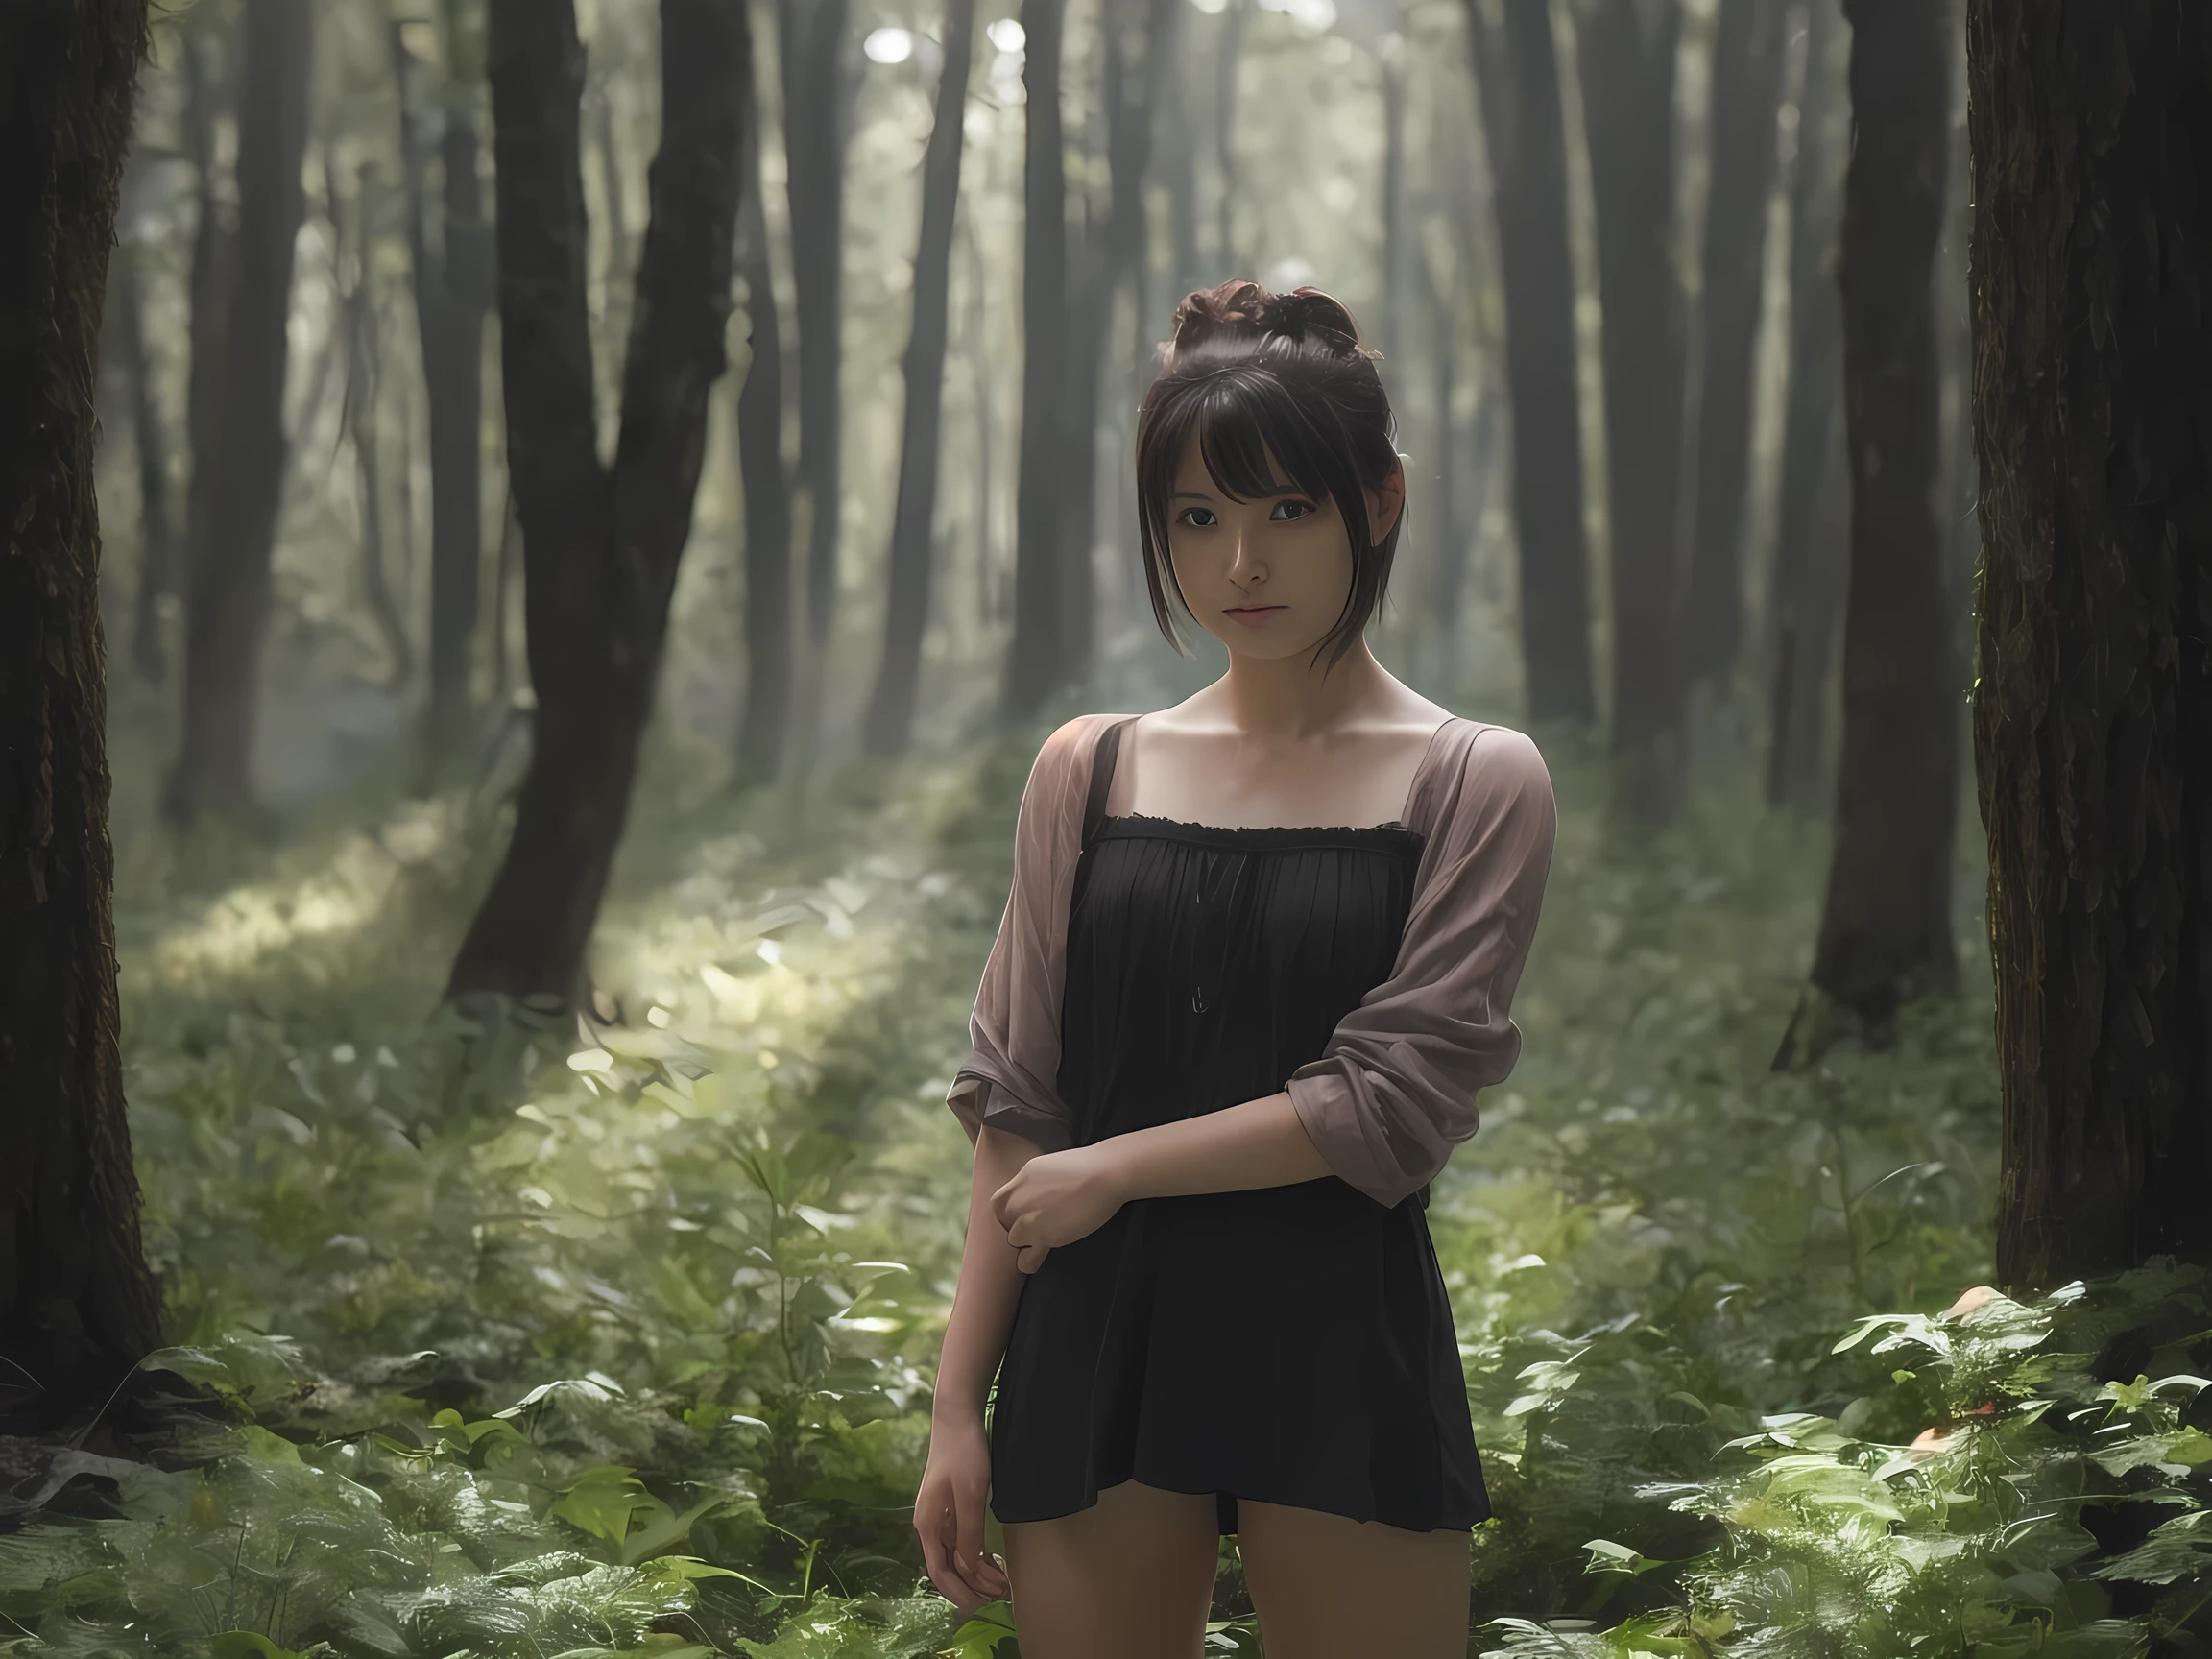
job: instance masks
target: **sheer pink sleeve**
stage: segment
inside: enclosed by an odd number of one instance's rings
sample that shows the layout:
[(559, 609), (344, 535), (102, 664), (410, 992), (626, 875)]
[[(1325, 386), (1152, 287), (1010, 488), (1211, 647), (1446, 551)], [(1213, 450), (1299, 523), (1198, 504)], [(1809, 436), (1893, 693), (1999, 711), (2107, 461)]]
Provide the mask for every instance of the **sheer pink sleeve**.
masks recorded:
[(1012, 889), (983, 973), (970, 1025), (972, 1050), (958, 1070), (947, 1100), (974, 1143), (983, 1123), (1027, 1137), (1050, 1152), (1072, 1144), (1073, 1116), (1058, 1095), (1056, 1080), (1061, 1054), (1060, 1027), (1069, 912), (1082, 837), (1093, 756), (1099, 733), (1119, 716), (1087, 714), (1059, 727), (1046, 740), (1033, 764), (1018, 812)]
[(1508, 1076), (1518, 1057), (1521, 1039), (1508, 1009), (1534, 934), (1555, 838), (1555, 806), (1548, 771), (1529, 738), (1503, 728), (1475, 725), (1460, 742), (1457, 766), (1442, 766), (1426, 806), (1408, 819), (1426, 837), (1406, 930), (1391, 975), (1340, 1022), (1322, 1057), (1294, 1070), (1286, 1086), (1302, 1123), (1334, 1174), (1389, 1207), (1421, 1190), (1478, 1127), (1477, 1092)]

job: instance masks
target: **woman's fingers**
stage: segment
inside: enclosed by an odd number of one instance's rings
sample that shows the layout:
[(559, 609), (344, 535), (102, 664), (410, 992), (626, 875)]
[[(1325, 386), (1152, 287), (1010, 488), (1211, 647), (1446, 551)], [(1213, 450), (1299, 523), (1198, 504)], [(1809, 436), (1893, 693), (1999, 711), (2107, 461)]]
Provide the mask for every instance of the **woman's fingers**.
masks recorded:
[(984, 1553), (983, 1493), (977, 1491), (963, 1495), (957, 1519), (957, 1562), (963, 1577), (987, 1600), (1001, 1599), (1005, 1593), (1005, 1580), (995, 1562)]

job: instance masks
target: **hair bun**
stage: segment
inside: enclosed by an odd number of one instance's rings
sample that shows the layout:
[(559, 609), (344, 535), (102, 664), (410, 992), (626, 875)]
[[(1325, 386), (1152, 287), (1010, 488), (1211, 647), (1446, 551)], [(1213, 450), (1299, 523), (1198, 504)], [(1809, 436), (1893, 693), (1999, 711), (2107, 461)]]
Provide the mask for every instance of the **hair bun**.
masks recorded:
[(1299, 345), (1313, 340), (1339, 355), (1369, 355), (1361, 345), (1357, 323), (1341, 301), (1310, 285), (1286, 293), (1271, 293), (1250, 279), (1231, 279), (1213, 288), (1190, 292), (1177, 307), (1165, 357), (1173, 358), (1215, 339), (1278, 337)]

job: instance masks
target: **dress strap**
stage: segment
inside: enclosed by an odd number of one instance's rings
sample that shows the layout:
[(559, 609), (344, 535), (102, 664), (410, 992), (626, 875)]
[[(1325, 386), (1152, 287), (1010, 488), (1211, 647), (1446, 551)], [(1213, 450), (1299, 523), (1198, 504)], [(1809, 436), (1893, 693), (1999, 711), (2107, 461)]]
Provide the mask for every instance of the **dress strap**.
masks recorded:
[(1091, 776), (1084, 821), (1082, 843), (1086, 850), (1092, 844), (1105, 816), (1105, 807), (1116, 767), (1122, 731), (1138, 717), (1128, 716), (1110, 725), (1101, 734), (1094, 750)]

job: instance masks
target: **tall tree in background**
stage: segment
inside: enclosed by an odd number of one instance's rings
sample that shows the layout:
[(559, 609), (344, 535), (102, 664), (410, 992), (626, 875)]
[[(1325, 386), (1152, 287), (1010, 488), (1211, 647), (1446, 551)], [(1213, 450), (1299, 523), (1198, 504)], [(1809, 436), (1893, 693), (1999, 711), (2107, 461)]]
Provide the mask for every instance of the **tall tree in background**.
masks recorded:
[(2155, 1253), (2212, 1260), (2212, 1208), (2203, 1201), (2212, 1156), (2212, 483), (2202, 446), (2212, 428), (2212, 335), (2206, 327), (2200, 251), (2212, 238), (2212, 60), (2205, 53), (2206, 7), (2134, 0), (1970, 0), (1968, 48), (1975, 188), (1976, 420), (1984, 536), (1974, 729), (1983, 821), (1987, 832), (2004, 1131), (1997, 1268), (2004, 1284), (2038, 1286), (2142, 1262)]
[(1767, 779), (1769, 803), (1806, 810), (1826, 809), (1818, 792), (1825, 774), (1826, 694), (1848, 538), (1848, 511), (1839, 509), (1847, 459), (1841, 442), (1842, 316), (1836, 259), (1850, 120), (1845, 76), (1849, 50), (1839, 0), (1805, 0), (1805, 62), (1797, 103), (1796, 152), (1791, 188), (1791, 362), (1772, 589), (1774, 637)]
[(1724, 692), (1734, 672), (1743, 626), (1742, 547), (1751, 446), (1754, 356), (1763, 312), (1768, 225), (1777, 156), (1777, 125), (1785, 55), (1786, 0), (1720, 0), (1713, 53), (1710, 139), (1711, 176), (1704, 236), (1700, 384), (1694, 523), (1680, 639), (1686, 680), (1711, 680)]
[(585, 62), (571, 0), (492, 0), (490, 67), (495, 125), (499, 304), (511, 469), (523, 532), (528, 656), (539, 699), (535, 737), (507, 854), (454, 961), (447, 995), (488, 991), (576, 1007), (586, 993), (586, 952), (624, 823), (704, 457), (709, 392), (723, 373), (752, 63), (746, 0), (661, 0), (662, 126), (624, 373), (620, 433), (612, 469), (599, 461), (589, 308), (580, 127)]
[(168, 436), (156, 389), (144, 324), (145, 299), (141, 269), (148, 252), (141, 244), (121, 249), (111, 262), (111, 292), (108, 304), (108, 335), (128, 391), (139, 490), (140, 559), (133, 603), (130, 656), (134, 669), (147, 684), (158, 685), (166, 674), (166, 656), (161, 634), (160, 600), (175, 590), (178, 541), (170, 487)]
[(210, 397), (207, 425), (194, 429), (196, 467), (204, 470), (204, 517), (193, 548), (188, 595), (181, 752), (166, 784), (165, 807), (172, 822), (188, 826), (207, 811), (234, 817), (254, 811), (252, 770), (260, 663), (270, 601), (270, 573), (288, 446), (283, 420), (294, 250), (304, 210), (303, 174), (312, 11), (310, 0), (246, 0), (237, 159), (239, 205), (235, 284), (230, 289), (218, 391)]
[(794, 687), (794, 586), (792, 569), (790, 481), (783, 453), (783, 346), (768, 228), (761, 198), (760, 132), (757, 96), (748, 96), (745, 117), (746, 168), (739, 223), (740, 256), (752, 357), (737, 399), (735, 433), (744, 503), (746, 682), (733, 786), (744, 791), (771, 783), (781, 770)]
[(1845, 0), (1853, 34), (1850, 83), (1856, 135), (1846, 184), (1840, 264), (1845, 349), (1845, 397), (1853, 514), (1843, 666), (1843, 733), (1834, 854), (1810, 988), (1781, 1050), (1785, 1064), (1810, 1060), (1853, 1021), (1879, 1027), (1911, 996), (1948, 985), (1957, 968), (1949, 918), (1960, 733), (1935, 493), (1940, 447), (1933, 276), (1943, 218), (1953, 52), (1949, 8), (1915, 0)]
[(1022, 0), (1021, 22), (1025, 34), (1024, 88), (1023, 371), (1017, 509), (1015, 631), (1009, 651), (1004, 697), (1005, 711), (1015, 719), (1033, 714), (1065, 681), (1062, 631), (1064, 565), (1059, 468), (1066, 449), (1061, 410), (1066, 392), (1067, 273), (1066, 193), (1060, 75), (1065, 0)]
[(1614, 805), (1629, 822), (1664, 820), (1678, 805), (1684, 779), (1682, 687), (1675, 633), (1679, 592), (1676, 551), (1684, 404), (1684, 296), (1674, 258), (1676, 53), (1682, 20), (1677, 0), (1587, 0), (1576, 36), (1596, 215), (1606, 423), (1614, 659)]
[(779, 0), (777, 16), (782, 89), (791, 251), (797, 312), (800, 422), (799, 477), (806, 496), (806, 626), (817, 668), (830, 633), (838, 583), (841, 420), (840, 406), (845, 117), (844, 59), (848, 0)]
[(0, 8), (0, 1145), (6, 1152), (0, 1204), (0, 1352), (9, 1362), (0, 1401), (12, 1433), (54, 1429), (97, 1405), (160, 1338), (158, 1295), (143, 1256), (119, 1056), (98, 571), (100, 537), (94, 475), (96, 350), (135, 78), (146, 42), (147, 10), (139, 0), (83, 0), (77, 5)]
[(422, 752), (424, 783), (431, 786), (446, 775), (471, 732), (471, 653), (480, 609), (484, 321), (493, 298), (490, 246), (483, 211), (475, 106), (481, 75), (478, 38), (463, 8), (448, 1), (445, 8), (445, 52), (440, 73), (443, 117), (438, 148), (442, 184), (440, 235), (432, 246), (427, 156), (408, 83), (419, 77), (397, 22), (392, 31), (395, 70), (399, 90), (400, 144), (406, 189), (408, 239), (426, 396), (431, 473), (431, 612), (428, 643), (429, 689)]
[(378, 216), (380, 185), (373, 163), (360, 165), (350, 209), (329, 156), (325, 154), (326, 191), (337, 246), (334, 254), (345, 338), (346, 384), (340, 430), (354, 453), (360, 496), (359, 565), (363, 599), (390, 659), (387, 685), (395, 691), (402, 689), (413, 675), (414, 646), (402, 607), (393, 590), (387, 568), (378, 405), (383, 358), (381, 313), (374, 268), (373, 227)]
[(948, 349), (950, 258), (960, 179), (968, 86), (974, 34), (975, 0), (949, 0), (933, 126), (925, 157), (921, 224), (912, 288), (912, 317), (903, 366), (905, 399), (898, 490), (888, 561), (884, 653), (866, 718), (864, 735), (867, 752), (879, 756), (901, 755), (908, 745), (919, 686), (921, 649), (929, 609), (945, 361)]
[(1505, 381), (1512, 407), (1515, 518), (1518, 533), (1522, 635), (1530, 718), (1588, 723), (1596, 717), (1590, 644), (1589, 570), (1574, 308), (1575, 289), (1568, 230), (1565, 134), (1552, 22), (1548, 0), (1467, 0), (1467, 15), (1493, 182), (1505, 322)]
[(182, 565), (173, 575), (174, 587), (189, 600), (191, 576), (207, 559), (212, 458), (221, 431), (220, 401), (226, 383), (227, 342), (238, 273), (237, 226), (225, 204), (217, 130), (232, 105), (237, 77), (237, 40), (221, 9), (207, 6), (197, 11), (183, 25), (181, 61), (185, 84), (182, 132), (194, 179), (195, 221), (189, 269), (189, 355), (185, 424), (191, 469), (186, 494)]

